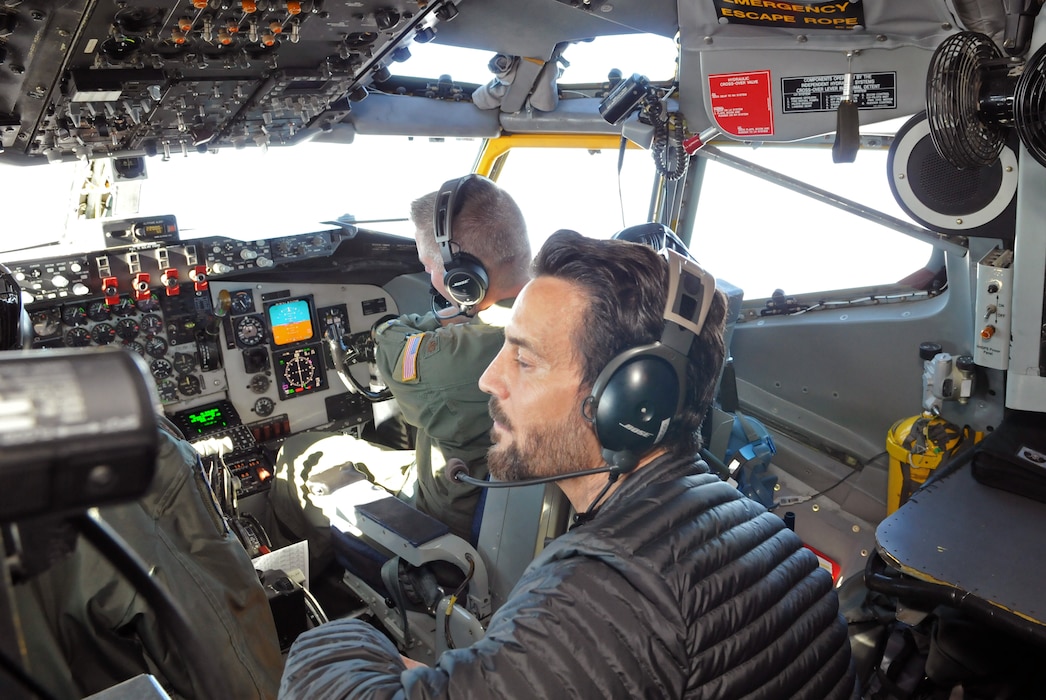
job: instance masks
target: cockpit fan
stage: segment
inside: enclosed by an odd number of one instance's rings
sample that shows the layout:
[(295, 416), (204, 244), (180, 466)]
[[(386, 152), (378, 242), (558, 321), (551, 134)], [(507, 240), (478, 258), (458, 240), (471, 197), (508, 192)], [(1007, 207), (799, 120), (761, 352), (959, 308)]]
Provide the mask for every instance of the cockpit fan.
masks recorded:
[(1023, 74), (1018, 81), (1014, 99), (1014, 117), (1019, 138), (1024, 145), (1038, 162), (1046, 167), (1046, 44), (1035, 52), (1025, 65)]
[(1041, 122), (1046, 106), (1046, 72), (1043, 67), (1046, 56), (1046, 47), (1040, 48), (1029, 61), (1004, 56), (991, 38), (984, 34), (966, 31), (952, 35), (939, 46), (931, 59), (927, 76), (927, 115), (931, 137), (935, 147), (943, 158), (958, 169), (975, 169), (994, 165), (1004, 146), (1010, 129), (1015, 128), (1021, 141), (1036, 161), (1046, 167), (1046, 130)]

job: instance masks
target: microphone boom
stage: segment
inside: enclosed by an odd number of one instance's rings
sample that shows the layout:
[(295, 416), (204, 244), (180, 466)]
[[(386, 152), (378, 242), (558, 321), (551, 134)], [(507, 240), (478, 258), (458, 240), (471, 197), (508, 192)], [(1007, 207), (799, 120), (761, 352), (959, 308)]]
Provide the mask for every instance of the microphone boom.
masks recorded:
[(444, 472), (445, 477), (453, 482), (469, 484), (481, 488), (501, 488), (518, 487), (541, 484), (593, 474), (613, 472), (617, 468), (607, 465), (602, 467), (552, 476), (511, 481), (490, 481), (473, 478), (470, 474), (467, 464), (459, 458), (452, 458), (447, 462)]

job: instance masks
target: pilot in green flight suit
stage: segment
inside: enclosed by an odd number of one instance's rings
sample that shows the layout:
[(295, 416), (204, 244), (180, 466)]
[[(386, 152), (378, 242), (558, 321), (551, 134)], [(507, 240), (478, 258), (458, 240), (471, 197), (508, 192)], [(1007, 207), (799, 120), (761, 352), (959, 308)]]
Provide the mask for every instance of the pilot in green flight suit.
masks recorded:
[(441, 474), (446, 461), (455, 457), (467, 462), (471, 476), (482, 479), (487, 476), (486, 453), (490, 445), (489, 433), (491, 422), (488, 411), (488, 397), (478, 389), (477, 368), (486, 368), (501, 349), (511, 299), (482, 311), (470, 323), (442, 326), (434, 314), (404, 316), (383, 325), (376, 330), (376, 360), (381, 375), (396, 397), (405, 421), (418, 428), (415, 462), (417, 481), (414, 504), (425, 513), (434, 514), (458, 535), (471, 541), (472, 519), (479, 496), (477, 488), (443, 479)]
[(277, 457), (277, 472), (269, 495), (274, 517), (268, 528), (276, 546), (307, 538), (309, 543), (311, 571), (321, 571), (332, 561), (329, 503), (312, 495), (308, 483), (329, 469), (351, 462), (378, 484), (416, 505), (420, 510), (447, 524), (455, 535), (473, 541), (473, 518), (479, 498), (478, 488), (450, 482), (442, 477), (443, 465), (454, 456), (467, 462), (474, 477), (485, 478), (490, 425), (486, 396), (478, 389), (478, 379), (503, 344), (503, 328), (513, 300), (528, 279), (531, 253), (522, 213), (509, 194), (484, 177), (469, 176), (413, 201), (411, 212), (419, 254), (437, 292), (449, 300), (455, 295), (445, 284), (446, 271), (437, 237), (435, 215), (441, 195), (452, 185), (454, 203), (450, 211), (449, 236), (453, 250), (476, 260), (487, 280), (477, 302), (464, 314), (455, 306), (421, 315), (409, 314), (380, 325), (374, 332), (376, 363), (406, 422), (417, 429), (416, 451), (396, 450), (342, 434), (310, 433), (295, 435), (284, 442)]

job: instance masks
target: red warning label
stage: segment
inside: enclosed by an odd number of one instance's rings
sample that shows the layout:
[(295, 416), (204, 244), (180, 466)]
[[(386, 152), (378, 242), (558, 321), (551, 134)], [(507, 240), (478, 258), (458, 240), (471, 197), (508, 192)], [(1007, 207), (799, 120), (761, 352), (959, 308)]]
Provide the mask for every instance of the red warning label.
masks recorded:
[(727, 134), (744, 138), (774, 135), (770, 70), (739, 73), (709, 75), (710, 103), (713, 118), (720, 129)]

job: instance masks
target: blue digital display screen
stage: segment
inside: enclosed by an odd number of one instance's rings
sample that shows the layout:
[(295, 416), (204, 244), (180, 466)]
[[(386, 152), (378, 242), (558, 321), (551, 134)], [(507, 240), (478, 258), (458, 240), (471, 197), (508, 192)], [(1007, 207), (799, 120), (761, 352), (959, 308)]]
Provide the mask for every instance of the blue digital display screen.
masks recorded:
[(267, 308), (268, 318), (272, 331), (272, 337), (274, 345), (286, 345), (312, 339), (314, 334), (314, 327), (311, 310), (311, 306), (306, 299), (295, 299), (273, 304)]

